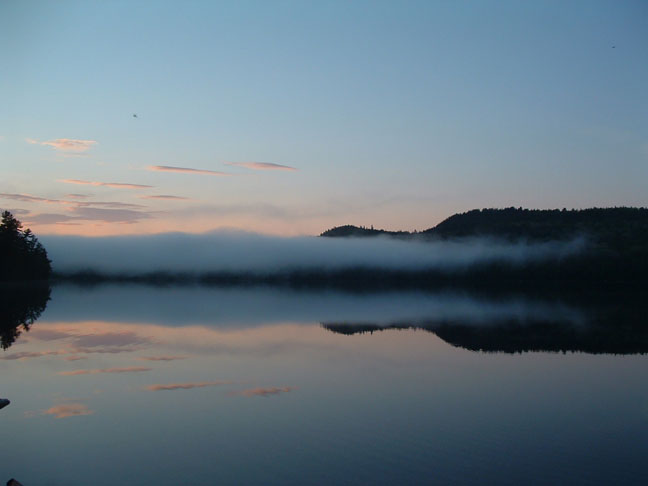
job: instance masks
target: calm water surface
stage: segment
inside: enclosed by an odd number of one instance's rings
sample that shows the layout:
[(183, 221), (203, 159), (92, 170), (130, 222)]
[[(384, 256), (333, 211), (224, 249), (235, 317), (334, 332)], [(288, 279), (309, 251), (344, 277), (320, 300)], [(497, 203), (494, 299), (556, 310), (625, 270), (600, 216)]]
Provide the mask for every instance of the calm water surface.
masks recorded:
[[(574, 352), (484, 352), (480, 349), (525, 347), (546, 330), (567, 326), (578, 336), (588, 327), (588, 309), (517, 298), (488, 300), (449, 294), (367, 294), (309, 293), (267, 289), (156, 288), (131, 286), (85, 288), (56, 286), (44, 314), (5, 351), (0, 351), (1, 395), (12, 403), (1, 411), (0, 482), (15, 477), (25, 485), (212, 484), (648, 484), (645, 459), (648, 454), (648, 363), (647, 355)], [(509, 341), (514, 324), (515, 344)]]

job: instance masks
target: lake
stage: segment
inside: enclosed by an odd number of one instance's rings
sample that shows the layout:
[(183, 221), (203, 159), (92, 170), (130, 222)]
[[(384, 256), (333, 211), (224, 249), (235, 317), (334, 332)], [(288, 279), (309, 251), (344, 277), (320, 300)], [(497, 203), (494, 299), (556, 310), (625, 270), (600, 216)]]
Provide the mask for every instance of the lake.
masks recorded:
[(648, 324), (644, 307), (603, 305), (600, 298), (549, 299), (542, 296), (471, 295), (459, 292), (344, 293), (331, 290), (303, 291), (280, 288), (156, 287), (131, 285), (55, 286), (41, 316), (0, 354), (1, 396), (12, 401), (0, 414), (3, 433), (0, 482), (14, 477), (25, 485), (55, 485), (372, 484), (648, 484), (645, 459), (648, 454)]

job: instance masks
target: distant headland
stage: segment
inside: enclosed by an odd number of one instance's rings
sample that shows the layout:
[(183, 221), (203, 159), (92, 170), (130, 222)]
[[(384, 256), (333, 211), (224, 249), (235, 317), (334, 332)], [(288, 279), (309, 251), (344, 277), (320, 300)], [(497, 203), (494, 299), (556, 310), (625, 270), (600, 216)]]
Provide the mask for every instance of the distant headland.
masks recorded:
[(625, 207), (549, 210), (514, 208), (501, 209), (477, 209), (453, 215), (435, 226), (419, 232), (393, 231), (348, 225), (335, 227), (321, 233), (320, 237), (391, 237), (399, 239), (419, 241), (433, 241), (493, 239), (514, 242), (556, 242), (579, 238), (586, 238), (587, 244), (583, 251), (554, 262), (529, 262), (522, 265), (512, 265), (500, 262), (494, 262), (477, 265), (465, 271), (452, 273), (434, 272), (423, 272), (417, 276), (429, 283), (474, 286), (520, 285), (534, 288), (540, 286), (572, 287), (577, 286), (595, 287), (623, 285), (648, 287), (648, 208)]
[(335, 227), (321, 233), (321, 237), (360, 237), (387, 236), (400, 238), (439, 239), (478, 237), (494, 237), (510, 240), (549, 241), (564, 240), (580, 236), (587, 236), (603, 245), (616, 248), (632, 246), (636, 243), (648, 244), (648, 208), (624, 207), (550, 210), (528, 209), (510, 207), (503, 209), (476, 209), (452, 215), (435, 226), (420, 232), (394, 231), (349, 225)]

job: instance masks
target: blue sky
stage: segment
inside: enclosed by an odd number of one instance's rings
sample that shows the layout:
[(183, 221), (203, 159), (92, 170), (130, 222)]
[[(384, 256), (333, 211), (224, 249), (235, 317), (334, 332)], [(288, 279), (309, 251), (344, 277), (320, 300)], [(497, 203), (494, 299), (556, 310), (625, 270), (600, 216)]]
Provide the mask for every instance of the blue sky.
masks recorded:
[[(426, 229), (455, 212), (473, 208), (517, 206), (545, 208), (625, 205), (648, 206), (648, 151), (648, 3), (642, 1), (358, 2), (91, 2), (4, 2), (0, 3), (0, 92), (3, 100), (0, 121), (0, 207), (12, 210), (38, 233), (109, 234), (172, 231), (198, 232), (225, 227), (285, 235), (318, 233), (331, 226), (349, 223), (396, 229)], [(173, 167), (225, 173), (159, 170), (153, 167)]]

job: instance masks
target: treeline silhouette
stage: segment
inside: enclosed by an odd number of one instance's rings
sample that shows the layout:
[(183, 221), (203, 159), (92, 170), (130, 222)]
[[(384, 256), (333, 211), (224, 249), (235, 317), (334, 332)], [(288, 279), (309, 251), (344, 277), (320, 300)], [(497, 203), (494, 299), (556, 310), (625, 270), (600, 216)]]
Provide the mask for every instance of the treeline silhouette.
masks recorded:
[(329, 229), (320, 234), (320, 236), (329, 237), (355, 237), (378, 236), (387, 235), (385, 236), (408, 238), (418, 233), (415, 232), (401, 231), (390, 231), (382, 229), (367, 228), (363, 226), (345, 225)]
[(392, 231), (349, 225), (334, 227), (320, 234), (324, 237), (354, 237), (387, 235), (405, 238), (432, 238), (495, 237), (511, 240), (545, 241), (564, 240), (583, 235), (614, 248), (626, 248), (635, 244), (645, 246), (648, 242), (648, 208), (623, 207), (603, 208), (592, 208), (577, 210), (558, 209), (548, 210), (517, 208), (512, 207), (501, 209), (476, 209), (453, 215), (431, 228), (418, 232)]
[(3, 211), (0, 226), (0, 281), (48, 280), (51, 272), (51, 263), (44, 248), (30, 229), (22, 230), (22, 223), (15, 218), (9, 211)]
[(513, 265), (502, 262), (491, 262), (472, 266), (463, 273), (450, 273), (421, 271), (414, 278), (426, 285), (436, 285), (442, 282), (471, 286), (480, 282), (492, 285), (518, 283), (525, 286), (545, 285), (549, 284), (568, 285), (578, 282), (588, 286), (637, 285), (648, 286), (648, 208), (616, 207), (612, 208), (594, 208), (579, 210), (534, 210), (519, 208), (473, 210), (451, 216), (436, 226), (420, 232), (412, 232), (377, 230), (347, 225), (333, 228), (322, 233), (322, 237), (350, 237), (392, 236), (404, 239), (416, 239), (420, 241), (471, 238), (495, 238), (510, 241), (544, 242), (553, 241), (566, 241), (581, 236), (587, 240), (586, 250), (567, 258), (546, 263), (529, 262), (522, 265)]

